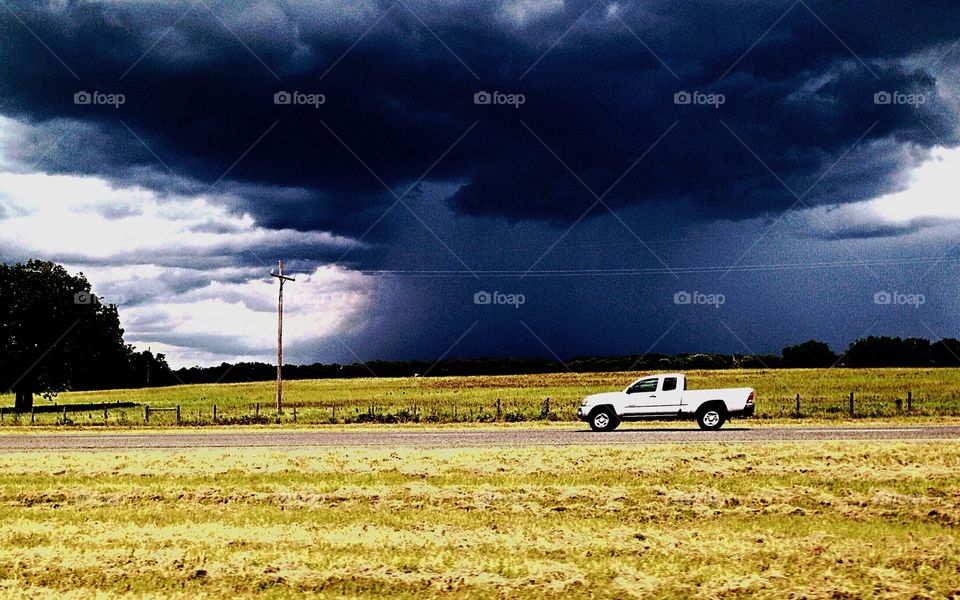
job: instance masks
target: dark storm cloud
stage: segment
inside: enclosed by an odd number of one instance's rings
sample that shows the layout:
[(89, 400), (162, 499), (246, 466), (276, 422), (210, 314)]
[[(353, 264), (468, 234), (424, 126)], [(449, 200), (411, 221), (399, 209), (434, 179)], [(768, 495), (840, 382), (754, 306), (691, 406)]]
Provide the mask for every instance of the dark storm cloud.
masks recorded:
[[(150, 264), (173, 269), (211, 269), (250, 268), (264, 270), (276, 266), (274, 257), (287, 253), (303, 257), (307, 261), (314, 260), (321, 264), (335, 260), (351, 247), (351, 243), (340, 239), (302, 240), (292, 234), (276, 239), (263, 237), (244, 240), (228, 240), (209, 246), (174, 245), (162, 248), (141, 248), (134, 254), (122, 252), (100, 256), (86, 252), (81, 248), (73, 252), (63, 252), (52, 255), (51, 260), (74, 264), (82, 264), (94, 266), (116, 266)], [(25, 261), (29, 256), (28, 250), (24, 256), (12, 254), (7, 258)]]
[[(791, 207), (799, 194), (807, 203), (856, 201), (885, 192), (936, 143), (957, 145), (956, 108), (936, 85), (956, 36), (960, 5), (952, 1), (912, 4), (892, 0), (864, 3), (710, 2), (586, 2), (522, 14), (519, 3), (200, 3), (10, 3), (0, 14), (0, 113), (57, 131), (50, 144), (21, 144), (19, 158), (52, 171), (89, 173), (176, 192), (213, 192), (237, 198), (237, 209), (252, 212), (267, 227), (322, 228), (358, 236), (395, 200), (381, 182), (400, 194), (454, 145), (427, 179), (464, 184), (450, 201), (458, 211), (481, 216), (572, 222), (614, 183), (605, 201), (616, 207), (656, 200), (682, 199), (699, 207), (699, 218), (746, 217)], [(525, 94), (523, 106), (473, 104), (478, 90)], [(325, 94), (320, 107), (273, 104), (276, 91)], [(75, 92), (124, 93), (123, 105), (75, 105)], [(674, 104), (675, 93), (723, 94), (722, 106)], [(924, 102), (874, 102), (881, 91)]]

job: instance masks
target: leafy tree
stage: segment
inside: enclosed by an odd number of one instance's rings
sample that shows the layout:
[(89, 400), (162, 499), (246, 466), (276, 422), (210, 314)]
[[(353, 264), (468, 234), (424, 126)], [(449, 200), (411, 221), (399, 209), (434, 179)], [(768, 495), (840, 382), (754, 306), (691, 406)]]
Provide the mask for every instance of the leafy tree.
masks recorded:
[(131, 388), (154, 387), (173, 385), (179, 383), (178, 378), (167, 364), (165, 355), (160, 353), (154, 355), (149, 349), (141, 352), (130, 351), (127, 373), (124, 379), (117, 377), (105, 381), (97, 387), (101, 389), (112, 387), (124, 387)]
[(834, 366), (838, 359), (837, 355), (832, 351), (826, 343), (814, 340), (809, 340), (801, 344), (783, 348), (781, 366), (788, 368), (817, 368)]
[(751, 369), (768, 368), (778, 368), (781, 364), (781, 357), (776, 355), (771, 355), (743, 355), (734, 357), (733, 366), (735, 368)]
[(931, 357), (935, 366), (942, 367), (960, 367), (960, 340), (949, 338), (944, 338), (931, 347)]
[(928, 340), (920, 338), (878, 337), (870, 336), (851, 343), (850, 348), (844, 360), (846, 366), (853, 367), (907, 367), (932, 366), (931, 346)]
[(7, 265), (0, 263), (0, 391), (16, 393), (15, 408), (19, 411), (31, 411), (34, 394), (41, 394), (48, 399), (65, 390), (89, 388), (127, 374), (130, 347), (124, 344), (116, 305), (102, 305), (91, 293), (91, 286), (82, 273), (74, 276), (57, 264), (45, 261), (31, 260), (24, 264)]
[(733, 358), (729, 356), (717, 354), (698, 354), (689, 355), (684, 362), (682, 368), (687, 369), (723, 369), (730, 368), (733, 363)]

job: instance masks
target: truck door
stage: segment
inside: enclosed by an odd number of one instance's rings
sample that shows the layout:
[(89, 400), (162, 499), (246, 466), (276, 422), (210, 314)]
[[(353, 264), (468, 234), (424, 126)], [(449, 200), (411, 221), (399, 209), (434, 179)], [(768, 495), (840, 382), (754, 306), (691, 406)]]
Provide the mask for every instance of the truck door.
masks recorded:
[(674, 413), (680, 411), (682, 393), (676, 376), (662, 377), (661, 388), (657, 395), (660, 406), (664, 408), (663, 412), (668, 413)]
[[(658, 389), (661, 383), (661, 379), (656, 377), (643, 378), (629, 387), (625, 392), (627, 394), (624, 409), (624, 414), (637, 415), (648, 415), (675, 412), (679, 409), (675, 407), (679, 404), (679, 394), (677, 396), (675, 405), (669, 406), (664, 405)], [(676, 381), (673, 386), (676, 387)]]

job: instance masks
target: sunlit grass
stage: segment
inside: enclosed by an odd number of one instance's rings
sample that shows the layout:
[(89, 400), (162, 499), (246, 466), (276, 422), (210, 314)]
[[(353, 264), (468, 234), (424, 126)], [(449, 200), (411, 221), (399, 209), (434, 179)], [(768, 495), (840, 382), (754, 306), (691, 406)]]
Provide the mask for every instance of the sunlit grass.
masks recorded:
[[(298, 423), (350, 423), (370, 421), (461, 422), (553, 420), (573, 420), (580, 400), (587, 394), (618, 389), (645, 373), (568, 373), (510, 376), (373, 378), (286, 381), (284, 423), (293, 421), (292, 407), (296, 406)], [(855, 418), (960, 416), (960, 369), (817, 369), (809, 370), (749, 370), (689, 371), (691, 388), (728, 387), (753, 387), (757, 392), (757, 419), (793, 419), (797, 394), (801, 394), (801, 416), (806, 419), (835, 420), (848, 418), (848, 393), (855, 392)], [(55, 401), (62, 404), (130, 401), (155, 407), (181, 406), (185, 423), (212, 424), (214, 404), (221, 422), (249, 422), (259, 403), (261, 423), (276, 422), (274, 382), (239, 384), (216, 384), (61, 394)], [(143, 425), (144, 408), (109, 411), (107, 422), (114, 425)], [(78, 424), (103, 424), (103, 411), (70, 414), (69, 419)], [(59, 414), (36, 415), (37, 422), (52, 424), (63, 418)], [(171, 423), (172, 413), (151, 415), (152, 424)], [(14, 398), (0, 395), (0, 404), (11, 406)], [(912, 409), (908, 413), (907, 394), (912, 392)], [(6, 415), (2, 423), (9, 424), (12, 417)], [(37, 405), (48, 402), (38, 398)]]
[(960, 558), (955, 531), (960, 522), (960, 442), (886, 443), (835, 442), (818, 444), (684, 445), (596, 448), (263, 450), (14, 453), (0, 456), (0, 589), (5, 596), (58, 596), (72, 590), (78, 596), (135, 594), (293, 597), (323, 593), (336, 596), (452, 597), (787, 597), (944, 597), (960, 591)]

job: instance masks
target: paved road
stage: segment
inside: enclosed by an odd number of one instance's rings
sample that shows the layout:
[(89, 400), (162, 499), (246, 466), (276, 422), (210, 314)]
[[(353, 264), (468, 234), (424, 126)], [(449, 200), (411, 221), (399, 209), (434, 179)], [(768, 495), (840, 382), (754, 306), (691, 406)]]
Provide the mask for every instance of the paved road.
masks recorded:
[(245, 431), (52, 434), (0, 434), (0, 451), (145, 448), (150, 449), (266, 447), (275, 448), (367, 446), (384, 447), (502, 447), (665, 443), (670, 442), (755, 442), (853, 440), (960, 440), (960, 426), (891, 426), (887, 427), (803, 427), (725, 428), (716, 432), (706, 432), (691, 428), (633, 429), (627, 428), (609, 433), (593, 433), (588, 430), (556, 429), (527, 429), (435, 430), (391, 429), (347, 431), (325, 430)]

